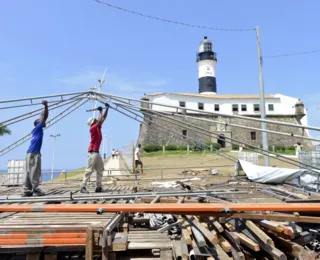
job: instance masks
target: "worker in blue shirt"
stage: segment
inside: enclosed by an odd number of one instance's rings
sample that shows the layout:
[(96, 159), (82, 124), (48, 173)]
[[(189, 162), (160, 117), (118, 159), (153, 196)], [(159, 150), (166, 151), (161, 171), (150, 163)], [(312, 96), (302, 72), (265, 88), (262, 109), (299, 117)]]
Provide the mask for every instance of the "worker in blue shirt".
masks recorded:
[(24, 191), (23, 196), (28, 197), (35, 195), (36, 196), (43, 196), (46, 194), (39, 189), (40, 180), (41, 172), (41, 152), (40, 154), (43, 138), (43, 127), (45, 127), (49, 112), (48, 113), (48, 108), (47, 101), (45, 100), (41, 102), (44, 106), (44, 111), (39, 119), (35, 120), (34, 123), (35, 128), (32, 131), (32, 137), (30, 145), (27, 151), (26, 160), (25, 170), (23, 183)]

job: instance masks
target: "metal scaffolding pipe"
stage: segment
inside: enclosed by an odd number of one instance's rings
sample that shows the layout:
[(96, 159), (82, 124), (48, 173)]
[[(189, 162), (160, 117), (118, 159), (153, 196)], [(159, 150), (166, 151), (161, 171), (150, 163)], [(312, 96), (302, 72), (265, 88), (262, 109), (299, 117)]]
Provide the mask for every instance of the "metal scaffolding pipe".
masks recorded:
[[(261, 122), (266, 122), (264, 123), (272, 124), (288, 126), (305, 129), (320, 131), (320, 127), (308, 126), (299, 125), (295, 124), (287, 123), (276, 121), (258, 118), (242, 116), (238, 115), (230, 114), (219, 113), (193, 109), (187, 108), (189, 109), (184, 109), (187, 111), (191, 111), (196, 112), (202, 114), (208, 114), (216, 116), (221, 116), (235, 118), (246, 120)], [(166, 107), (173, 108), (181, 110), (182, 108), (178, 106), (167, 105), (143, 100), (143, 101), (136, 99), (123, 97), (104, 93), (101, 93), (95, 92), (97, 95), (104, 96), (110, 99), (118, 98), (126, 100), (130, 101), (128, 103), (129, 105), (131, 100), (132, 101), (141, 103), (142, 102), (148, 104)]]
[[(317, 170), (319, 170), (319, 168), (315, 167), (314, 166), (302, 163), (299, 163), (292, 159), (275, 153), (270, 151), (267, 151), (258, 147), (253, 146), (249, 144), (239, 140), (227, 137), (225, 137), (225, 141), (232, 144), (234, 143), (243, 144), (248, 145), (246, 146), (251, 146), (259, 150), (259, 151), (252, 149), (249, 147), (247, 148), (249, 149), (256, 152), (261, 154), (264, 155), (271, 156), (268, 154), (272, 154), (276, 156), (274, 159), (288, 163), (298, 167), (303, 166)], [(208, 136), (210, 137), (213, 135), (219, 136), (218, 134), (210, 131), (206, 129), (196, 126), (184, 122), (170, 117), (165, 115), (162, 115), (161, 112), (157, 112), (153, 111), (152, 113), (159, 115), (160, 113), (160, 117), (164, 117), (168, 118), (173, 121), (178, 121), (174, 122), (157, 117), (161, 120), (177, 125), (181, 127), (185, 127), (185, 126), (178, 123), (177, 122), (179, 122), (186, 124), (188, 129), (197, 133), (203, 134)], [(136, 108), (132, 108), (126, 109), (121, 106), (123, 105), (116, 102), (115, 104), (119, 106), (128, 111), (130, 109), (135, 111), (137, 110)], [(154, 115), (146, 112), (143, 112), (151, 117), (155, 117)], [(192, 127), (208, 133), (208, 134), (199, 131), (194, 129), (192, 129)], [(318, 172), (311, 169), (309, 170), (312, 171), (318, 174)], [(146, 110), (150, 110), (148, 109), (143, 109)], [(231, 140), (232, 141), (227, 141), (227, 140)], [(153, 124), (155, 124), (154, 121)]]
[(86, 94), (94, 94), (94, 92), (90, 91), (88, 92), (81, 92), (67, 93), (51, 95), (43, 96), (32, 97), (19, 99), (5, 100), (0, 100), (0, 104), (4, 103), (8, 103), (24, 101), (30, 101), (38, 99), (43, 99), (55, 97), (61, 97), (73, 95)]
[(212, 196), (229, 195), (233, 195), (248, 194), (248, 191), (217, 191), (217, 192), (210, 190), (202, 190), (200, 191), (194, 191), (162, 192), (135, 193), (125, 194), (116, 194), (86, 195), (74, 196), (71, 194), (68, 196), (46, 196), (42, 197), (22, 198), (8, 198), (4, 200), (0, 200), (0, 203), (22, 203), (45, 202), (58, 202), (73, 201), (96, 200), (100, 200), (123, 199), (130, 199), (148, 197), (153, 197), (157, 196), (162, 197), (180, 196), (180, 197)]
[[(81, 100), (78, 101), (74, 104), (73, 104), (62, 112), (56, 116), (46, 123), (47, 125), (48, 126), (44, 129), (47, 129), (55, 124), (83, 105), (89, 100), (87, 98), (85, 101), (78, 105), (73, 109), (67, 113), (65, 114), (63, 114), (80, 102)], [(0, 151), (0, 156), (2, 156), (7, 153), (31, 139), (31, 134), (27, 134), (27, 135), (23, 137), (17, 141), (10, 145)], [(57, 120), (53, 122), (52, 121), (56, 119), (57, 118), (58, 118)], [(61, 117), (59, 118), (57, 117)]]
[[(150, 122), (148, 123), (156, 125), (158, 126), (183, 138), (184, 139), (188, 139), (193, 141), (193, 142), (201, 144), (207, 147), (211, 147), (210, 146), (202, 142), (200, 142), (194, 139), (187, 136), (183, 136), (183, 135), (177, 132), (163, 126), (159, 124), (152, 122), (152, 120), (147, 120), (149, 119), (144, 118), (144, 120)], [(237, 162), (238, 159), (234, 157), (223, 153), (219, 153), (219, 152), (217, 149), (213, 148), (217, 153), (219, 155), (225, 158), (234, 162)], [(125, 108), (121, 107), (122, 109), (127, 111), (139, 117), (143, 117), (142, 116), (135, 113)], [(139, 122), (143, 123), (143, 121), (137, 119), (133, 119)], [(120, 111), (116, 108), (115, 110), (118, 111)], [(123, 113), (123, 114), (127, 115), (124, 113)]]
[(201, 213), (205, 213), (209, 215), (216, 212), (226, 212), (226, 213), (247, 211), (246, 212), (268, 211), (287, 212), (313, 212), (320, 213), (320, 203), (299, 203), (295, 204), (273, 203), (259, 203), (255, 204), (243, 203), (192, 203), (190, 204), (179, 204), (179, 207), (175, 204), (87, 204), (83, 205), (75, 204), (43, 205), (0, 205), (0, 212), (97, 212), (98, 209), (102, 209), (106, 212), (132, 212), (174, 214), (184, 214), (192, 212)]
[[(4, 121), (0, 123), (2, 126), (3, 127), (11, 125), (19, 122), (33, 117), (41, 114), (43, 110), (43, 108), (41, 108), (21, 115)], [(70, 99), (56, 102), (50, 106), (49, 107), (50, 111), (52, 111), (61, 107), (71, 104), (75, 104), (77, 101), (82, 100), (87, 97), (83, 97), (83, 98)], [(66, 103), (63, 103), (67, 101), (70, 101)], [(7, 124), (4, 123), (11, 122)], [(24, 117), (21, 119), (18, 118)], [(15, 121), (15, 119), (19, 119)], [(13, 123), (11, 121), (14, 121)], [(64, 104), (61, 104), (62, 103)], [(36, 114), (33, 114), (34, 113)]]

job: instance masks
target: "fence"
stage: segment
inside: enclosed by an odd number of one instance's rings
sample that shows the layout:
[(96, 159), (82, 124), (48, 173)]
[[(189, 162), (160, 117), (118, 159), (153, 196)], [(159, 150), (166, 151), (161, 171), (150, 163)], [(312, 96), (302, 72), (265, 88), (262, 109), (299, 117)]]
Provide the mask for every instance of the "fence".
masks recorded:
[(126, 167), (129, 171), (133, 172), (134, 168), (134, 144), (132, 141), (131, 143), (127, 145), (122, 148), (122, 157)]
[[(301, 151), (298, 156), (299, 160), (299, 162), (305, 164), (309, 165), (313, 167), (320, 168), (320, 151)], [(308, 167), (304, 165), (299, 168), (308, 168)]]
[(253, 164), (258, 165), (258, 153), (246, 152), (239, 152), (238, 154), (238, 158), (239, 160), (243, 160), (249, 162)]
[(7, 167), (8, 171), (6, 175), (5, 183), (8, 185), (18, 185), (22, 184), (23, 180), (24, 173), (25, 167), (25, 160), (9, 160), (8, 163)]

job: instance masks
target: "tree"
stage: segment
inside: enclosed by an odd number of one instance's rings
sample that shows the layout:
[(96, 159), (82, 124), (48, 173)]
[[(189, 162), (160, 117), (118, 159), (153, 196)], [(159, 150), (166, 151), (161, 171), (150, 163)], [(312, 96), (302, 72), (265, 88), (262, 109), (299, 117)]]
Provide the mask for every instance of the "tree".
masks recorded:
[(2, 126), (0, 123), (0, 136), (2, 136), (6, 134), (10, 134), (9, 135), (11, 134), (11, 130), (9, 129), (5, 126)]

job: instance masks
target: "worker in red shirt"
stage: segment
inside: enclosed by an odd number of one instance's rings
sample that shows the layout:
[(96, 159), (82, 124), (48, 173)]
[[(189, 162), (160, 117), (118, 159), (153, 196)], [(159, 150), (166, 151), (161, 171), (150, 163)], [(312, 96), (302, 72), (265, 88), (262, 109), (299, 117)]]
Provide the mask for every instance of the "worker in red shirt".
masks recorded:
[(101, 185), (103, 170), (104, 172), (104, 164), (101, 156), (99, 152), (100, 146), (102, 140), (102, 136), (101, 127), (107, 116), (109, 108), (109, 104), (106, 104), (106, 109), (103, 115), (102, 111), (102, 107), (97, 107), (100, 112), (99, 119), (93, 118), (89, 118), (87, 123), (90, 127), (90, 131), (91, 139), (88, 151), (88, 164), (86, 168), (80, 192), (83, 193), (89, 193), (86, 187), (88, 180), (94, 171), (96, 171), (96, 187), (95, 192), (102, 192), (104, 191)]

